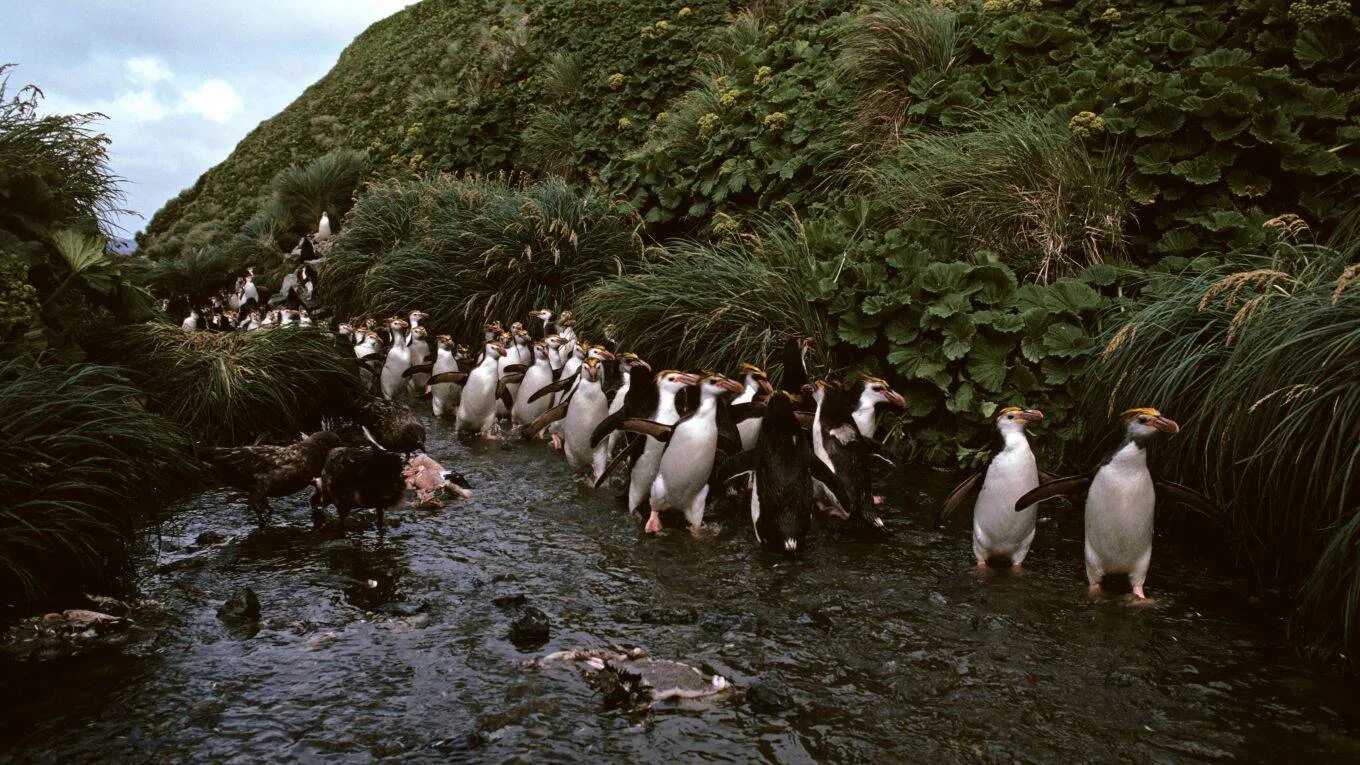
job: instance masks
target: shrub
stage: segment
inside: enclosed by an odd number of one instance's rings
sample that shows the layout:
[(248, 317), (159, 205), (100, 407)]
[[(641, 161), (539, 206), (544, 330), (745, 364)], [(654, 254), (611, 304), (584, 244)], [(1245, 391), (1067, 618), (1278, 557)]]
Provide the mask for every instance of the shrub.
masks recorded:
[(1360, 328), (1360, 270), (1354, 265), (1360, 247), (1338, 250), (1313, 246), (1278, 245), (1266, 254), (1233, 256), (1226, 264), (1199, 274), (1157, 276), (1149, 286), (1145, 303), (1114, 326), (1103, 353), (1084, 376), (1093, 413), (1106, 415), (1127, 405), (1157, 404), (1187, 417), (1182, 433), (1163, 450), (1161, 470), (1198, 481), (1231, 512), (1228, 519), (1241, 554), (1264, 580), (1306, 581), (1294, 627), (1320, 645), (1360, 647), (1360, 536)]
[(197, 441), (209, 445), (234, 445), (262, 438), (292, 440), (300, 432), (320, 429), (324, 418), (349, 413), (351, 402), (362, 392), (357, 364), (339, 352), (331, 334), (319, 328), (293, 326), (245, 332), (188, 332), (176, 326), (147, 323), (114, 330), (101, 346), (101, 353), (126, 365), (135, 382), (146, 392), (149, 408), (185, 428)]
[(603, 281), (579, 300), (580, 316), (602, 335), (607, 324), (622, 346), (641, 355), (654, 365), (733, 371), (741, 361), (764, 364), (776, 361), (784, 339), (792, 335), (825, 337), (826, 315), (808, 299), (819, 259), (804, 231), (762, 220), (748, 236), (716, 243), (693, 240), (679, 240), (652, 252), (647, 259), (627, 274)]
[(126, 557), (126, 543), (152, 513), (194, 483), (184, 481), (196, 473), (188, 439), (181, 429), (142, 408), (140, 394), (117, 369), (92, 365), (32, 365), (12, 359), (0, 362), (0, 590), (10, 595), (38, 596), (57, 588), (102, 584)]

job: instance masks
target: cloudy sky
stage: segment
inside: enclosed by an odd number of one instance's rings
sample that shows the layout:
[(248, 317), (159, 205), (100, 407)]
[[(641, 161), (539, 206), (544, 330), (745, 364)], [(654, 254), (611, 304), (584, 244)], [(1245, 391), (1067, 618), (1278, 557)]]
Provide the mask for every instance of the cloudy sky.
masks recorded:
[(38, 85), (46, 95), (46, 112), (99, 111), (109, 116), (101, 127), (111, 138), (112, 169), (126, 179), (127, 207), (143, 215), (122, 220), (127, 236), (140, 229), (160, 206), (225, 157), (254, 126), (282, 109), (333, 65), (343, 48), (370, 24), (398, 10), (411, 0), (111, 0), (7, 0), (0, 31), (0, 63), (16, 63), (8, 83), (11, 92), (28, 83)]

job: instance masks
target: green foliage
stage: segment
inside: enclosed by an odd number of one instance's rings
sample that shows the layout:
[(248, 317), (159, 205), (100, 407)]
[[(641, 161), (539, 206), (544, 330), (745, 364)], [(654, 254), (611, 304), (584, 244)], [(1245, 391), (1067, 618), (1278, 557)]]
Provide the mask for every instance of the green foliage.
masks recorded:
[(759, 222), (751, 234), (714, 243), (688, 240), (674, 242), (649, 254), (647, 259), (627, 275), (605, 281), (577, 300), (578, 312), (597, 336), (609, 333), (618, 338), (622, 347), (636, 352), (656, 367), (731, 370), (743, 361), (764, 365), (776, 361), (785, 338), (794, 335), (825, 337), (826, 317), (818, 306), (809, 301), (818, 264), (825, 255), (802, 227), (791, 229), (768, 220)]
[(60, 586), (79, 587), (105, 578), (125, 559), (127, 543), (150, 514), (193, 484), (184, 480), (195, 474), (189, 441), (180, 429), (141, 407), (141, 394), (114, 368), (89, 365), (33, 365), (13, 359), (0, 362), (0, 590), (11, 596), (37, 596)]
[(605, 276), (621, 273), (640, 253), (636, 219), (597, 194), (579, 192), (558, 178), (537, 182), (513, 182), (505, 178), (459, 178), (445, 177), (409, 182), (393, 182), (374, 187), (362, 197), (322, 267), (320, 278), (326, 288), (328, 305), (337, 316), (385, 316), (418, 307), (430, 314), (432, 327), (464, 337), (474, 336), (488, 319), (521, 319), (540, 306), (565, 307), (580, 293)]
[(365, 176), (366, 160), (363, 152), (338, 149), (322, 155), (307, 163), (294, 165), (279, 172), (272, 181), (273, 192), (272, 205), (265, 207), (250, 223), (256, 224), (247, 228), (257, 236), (272, 235), (277, 239), (281, 235), (285, 236), (284, 245), (290, 247), (300, 236), (315, 231), (322, 213), (329, 215), (333, 232), (338, 232), (344, 215), (351, 208), (354, 192)]
[(253, 441), (262, 436), (292, 440), (299, 431), (312, 431), (321, 427), (323, 418), (347, 414), (351, 403), (362, 391), (355, 360), (339, 353), (331, 334), (320, 328), (294, 326), (247, 332), (191, 332), (166, 324), (147, 323), (116, 329), (101, 344), (101, 353), (127, 366), (134, 381), (146, 394), (149, 409), (184, 427), (199, 442), (210, 445), (231, 445)]
[(905, 141), (869, 175), (872, 194), (892, 205), (900, 222), (922, 217), (968, 242), (973, 248), (993, 250), (1022, 275), (1044, 281), (1124, 254), (1124, 226), (1129, 208), (1122, 196), (1125, 157), (1116, 151), (1091, 152), (1058, 121), (1034, 115), (997, 113), (976, 129), (965, 132), (917, 135)]
[(1263, 255), (1237, 255), (1226, 265), (1195, 275), (1153, 276), (1144, 304), (1113, 326), (1104, 351), (1081, 379), (1087, 388), (1090, 416), (1100, 418), (1130, 406), (1158, 406), (1185, 423), (1181, 433), (1162, 448), (1161, 472), (1203, 486), (1230, 511), (1229, 522), (1241, 551), (1264, 581), (1307, 579), (1294, 627), (1315, 643), (1352, 650), (1360, 646), (1360, 546), (1356, 545), (1360, 498), (1360, 269), (1355, 265), (1360, 248), (1338, 249), (1280, 244)]
[(232, 286), (234, 275), (240, 271), (231, 262), (223, 248), (213, 247), (201, 247), (186, 251), (176, 256), (156, 260), (138, 259), (134, 276), (136, 282), (156, 295), (176, 298), (187, 296), (193, 305), (206, 305), (209, 299), (223, 289)]

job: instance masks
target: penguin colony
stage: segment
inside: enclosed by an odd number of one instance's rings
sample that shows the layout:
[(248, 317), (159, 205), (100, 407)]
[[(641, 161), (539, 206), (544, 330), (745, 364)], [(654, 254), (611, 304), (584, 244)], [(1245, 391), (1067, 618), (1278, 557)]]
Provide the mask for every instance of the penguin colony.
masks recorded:
[[(810, 340), (788, 340), (779, 390), (756, 364), (742, 364), (733, 378), (713, 371), (654, 370), (643, 358), (577, 337), (572, 312), (541, 309), (524, 318), (535, 324), (487, 322), (473, 350), (447, 335), (431, 336), (419, 309), (381, 322), (373, 318), (339, 324), (336, 337), (359, 362), (374, 396), (358, 407), (366, 443), (340, 445), (340, 436), (315, 434), (291, 446), (256, 446), (212, 450), (206, 455), (227, 482), (244, 489), (263, 524), (265, 497), (285, 495), (313, 483), (313, 519), (320, 525), (326, 505), (336, 504), (342, 519), (354, 507), (375, 507), (379, 512), (400, 502), (403, 462), (396, 455), (424, 451), (424, 429), (400, 399), (429, 397), (434, 415), (463, 433), (499, 440), (505, 429), (523, 439), (548, 439), (583, 481), (598, 489), (615, 474), (627, 484), (623, 499), (649, 535), (662, 531), (664, 519), (679, 516), (693, 536), (705, 537), (704, 511), (722, 492), (744, 498), (757, 544), (771, 550), (794, 554), (805, 545), (814, 513), (824, 512), (878, 537), (889, 534), (878, 510), (884, 499), (873, 491), (872, 467), (877, 460), (891, 464), (875, 437), (884, 409), (906, 410), (906, 399), (882, 379), (867, 376), (841, 381), (809, 378), (806, 361)], [(1141, 600), (1151, 557), (1154, 507), (1159, 496), (1209, 514), (1216, 510), (1203, 496), (1183, 486), (1151, 477), (1147, 451), (1158, 438), (1179, 432), (1179, 424), (1150, 407), (1122, 413), (1123, 440), (1088, 474), (1058, 478), (1041, 472), (1025, 430), (1044, 419), (1041, 410), (1006, 407), (994, 419), (1002, 444), (986, 469), (962, 482), (945, 500), (939, 521), (976, 492), (973, 508), (973, 550), (977, 566), (1020, 569), (1035, 539), (1038, 503), (1063, 496), (1085, 505), (1085, 568), (1092, 593), (1124, 583)], [(407, 477), (429, 469), (433, 484), (405, 483), (426, 498), (451, 475), (423, 454), (406, 467)], [(316, 278), (304, 261), (287, 287), (289, 299), (316, 300)], [(251, 271), (238, 284), (240, 305), (259, 300)], [(306, 323), (306, 310), (282, 308), (274, 324)], [(251, 329), (270, 325), (248, 320), (237, 327)], [(460, 497), (465, 481), (447, 481)]]

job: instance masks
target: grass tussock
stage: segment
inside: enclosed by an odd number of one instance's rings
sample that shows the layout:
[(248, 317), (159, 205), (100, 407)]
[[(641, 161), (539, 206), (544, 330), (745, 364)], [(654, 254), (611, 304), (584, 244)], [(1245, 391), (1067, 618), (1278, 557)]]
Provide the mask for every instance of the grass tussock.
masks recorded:
[(810, 249), (804, 229), (762, 222), (748, 235), (715, 243), (693, 240), (676, 241), (649, 254), (649, 258), (629, 275), (601, 282), (578, 302), (582, 318), (601, 330), (608, 325), (623, 347), (637, 352), (655, 366), (732, 370), (742, 361), (764, 365), (776, 361), (785, 338), (795, 334), (823, 337), (827, 318), (808, 297), (819, 259)]
[(892, 202), (901, 221), (919, 217), (934, 221), (976, 248), (996, 251), (1018, 272), (1043, 282), (1122, 255), (1125, 248), (1124, 225), (1131, 211), (1123, 192), (1127, 167), (1118, 151), (1093, 152), (1058, 121), (1037, 115), (988, 115), (984, 124), (969, 132), (920, 134), (902, 143), (893, 155), (866, 173), (875, 196)]
[(33, 597), (63, 586), (76, 587), (102, 582), (124, 560), (127, 542), (158, 505), (177, 495), (195, 472), (189, 441), (182, 429), (142, 408), (140, 392), (115, 368), (85, 364), (35, 366), (16, 360), (0, 361), (0, 593)]
[(1322, 247), (1282, 245), (1270, 256), (1234, 258), (1231, 266), (1194, 276), (1172, 276), (1151, 285), (1152, 296), (1117, 328), (1087, 376), (1103, 394), (1094, 404), (1105, 414), (1126, 405), (1157, 405), (1186, 418), (1185, 429), (1166, 448), (1178, 474), (1199, 481), (1229, 509), (1231, 526), (1244, 558), (1268, 581), (1304, 582), (1294, 627), (1318, 646), (1360, 648), (1360, 289), (1347, 279), (1360, 248), (1341, 251)]
[(333, 232), (338, 230), (344, 216), (351, 207), (353, 194), (366, 174), (366, 155), (362, 152), (338, 148), (304, 164), (294, 165), (279, 172), (273, 180), (273, 204), (276, 209), (271, 213), (267, 207), (258, 226), (265, 226), (271, 218), (287, 223), (287, 233), (294, 237), (313, 232), (322, 214), (328, 214)]
[(322, 329), (297, 326), (245, 332), (187, 332), (175, 326), (147, 323), (118, 329), (104, 345), (104, 351), (130, 368), (135, 381), (147, 393), (149, 408), (188, 430), (198, 440), (205, 445), (233, 445), (262, 439), (293, 438), (301, 431), (318, 429), (326, 417), (345, 414), (362, 387), (355, 361), (341, 354), (330, 334)]
[(505, 178), (445, 178), (390, 183), (374, 188), (362, 198), (322, 267), (321, 280), (326, 286), (329, 305), (337, 317), (386, 316), (418, 307), (430, 314), (432, 326), (461, 337), (471, 337), (487, 319), (522, 320), (530, 310), (541, 307), (568, 308), (578, 295), (605, 277), (621, 274), (641, 253), (635, 218), (598, 194), (578, 191), (559, 178), (526, 183)]

